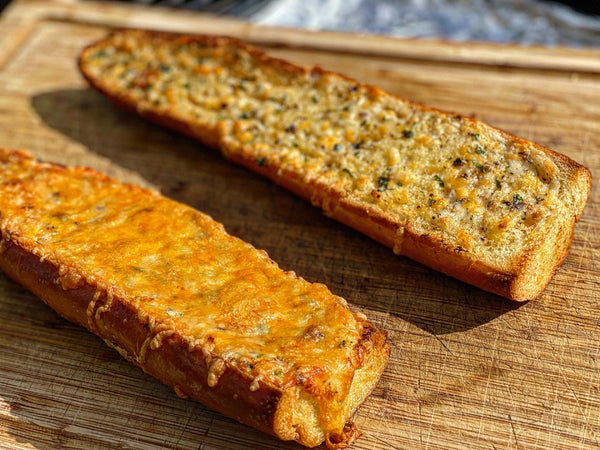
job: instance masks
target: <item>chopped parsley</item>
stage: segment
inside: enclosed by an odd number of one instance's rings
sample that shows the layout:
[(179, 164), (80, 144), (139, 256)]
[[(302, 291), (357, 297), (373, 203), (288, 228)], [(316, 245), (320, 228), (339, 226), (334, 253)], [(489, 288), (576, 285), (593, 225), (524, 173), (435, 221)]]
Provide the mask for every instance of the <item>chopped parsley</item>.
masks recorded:
[(434, 175), (434, 179), (439, 183), (437, 184), (441, 187), (444, 187), (445, 185), (444, 181), (443, 180), (438, 174)]
[(256, 159), (256, 163), (259, 167), (262, 166), (266, 165), (267, 161), (268, 160), (264, 157), (260, 157)]
[(517, 193), (516, 195), (515, 193), (512, 199), (512, 202), (507, 201), (503, 202), (509, 207), (511, 211), (517, 210), (521, 210), (525, 207), (525, 203), (521, 195)]
[(104, 58), (110, 55), (109, 54), (106, 50), (100, 50), (91, 57), (95, 59), (100, 58)]
[(160, 71), (164, 73), (168, 73), (172, 70), (170, 66), (166, 64), (162, 63), (160, 63), (158, 67)]
[(354, 178), (354, 176), (352, 172), (348, 169), (347, 168), (343, 168), (342, 171), (343, 172), (347, 173), (351, 178)]
[(378, 184), (379, 186), (378, 191), (382, 192), (388, 189), (389, 181), (389, 177), (385, 176), (380, 176), (378, 180)]
[(482, 155), (486, 155), (486, 151), (485, 150), (481, 145), (477, 144), (475, 148), (475, 152), (478, 154)]

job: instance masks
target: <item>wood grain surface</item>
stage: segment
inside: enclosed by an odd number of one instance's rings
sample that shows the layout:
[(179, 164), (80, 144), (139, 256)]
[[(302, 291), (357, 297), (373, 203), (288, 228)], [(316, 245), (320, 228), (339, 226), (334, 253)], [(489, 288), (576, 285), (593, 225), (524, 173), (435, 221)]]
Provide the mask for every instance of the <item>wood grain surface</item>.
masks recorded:
[[(590, 168), (596, 181), (600, 176), (600, 51), (551, 49), (396, 39), (268, 28), (197, 14), (122, 5), (63, 1), (17, 1), (0, 18), (0, 147), (25, 148), (44, 159), (90, 166), (127, 181), (156, 186), (168, 196), (202, 210), (224, 224), (228, 231), (263, 249), (285, 269), (291, 269), (311, 281), (323, 282), (389, 333), (393, 355), (380, 383), (355, 417), (365, 434), (353, 447), (357, 449), (421, 448), (518, 449), (596, 449), (600, 444), (600, 198), (597, 181), (577, 229), (570, 256), (541, 297), (525, 304), (514, 303), (436, 273), (323, 216), (319, 210), (254, 174), (228, 163), (216, 152), (122, 112), (88, 87), (76, 69), (76, 58), (81, 48), (116, 25), (235, 35), (250, 40), (278, 56), (306, 65), (318, 64), (422, 103), (478, 118), (493, 125), (566, 154)], [(124, 360), (91, 333), (63, 320), (32, 295), (0, 273), (0, 448), (271, 449), (300, 448), (254, 431), (193, 402), (178, 398), (172, 391)]]

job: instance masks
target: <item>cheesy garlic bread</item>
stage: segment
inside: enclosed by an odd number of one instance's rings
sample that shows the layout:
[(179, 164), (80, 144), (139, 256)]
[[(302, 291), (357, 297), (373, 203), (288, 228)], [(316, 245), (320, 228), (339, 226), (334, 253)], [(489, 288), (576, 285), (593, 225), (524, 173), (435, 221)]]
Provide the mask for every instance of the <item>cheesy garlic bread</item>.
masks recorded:
[(69, 167), (37, 161), (22, 151), (0, 150), (0, 269), (34, 293), (64, 317), (91, 330), (135, 364), (173, 388), (181, 397), (190, 397), (230, 417), (285, 440), (293, 440), (310, 447), (326, 441), (331, 448), (342, 448), (361, 434), (350, 422), (350, 418), (378, 381), (390, 354), (385, 334), (368, 322), (363, 314), (351, 312), (343, 299), (334, 295), (322, 284), (313, 284), (279, 268), (265, 253), (226, 233), (222, 225), (194, 209), (137, 186), (122, 183), (90, 169)]
[(266, 176), (323, 209), (325, 213), (392, 248), (395, 253), (405, 255), (452, 276), (492, 292), (520, 301), (539, 296), (568, 253), (577, 220), (582, 212), (591, 186), (590, 171), (566, 157), (472, 119), (428, 108), (320, 68), (302, 68), (268, 55), (233, 38), (183, 35), (135, 30), (116, 31), (83, 51), (78, 64), (91, 85), (123, 107), (157, 123), (180, 131), (222, 151), (225, 157)]

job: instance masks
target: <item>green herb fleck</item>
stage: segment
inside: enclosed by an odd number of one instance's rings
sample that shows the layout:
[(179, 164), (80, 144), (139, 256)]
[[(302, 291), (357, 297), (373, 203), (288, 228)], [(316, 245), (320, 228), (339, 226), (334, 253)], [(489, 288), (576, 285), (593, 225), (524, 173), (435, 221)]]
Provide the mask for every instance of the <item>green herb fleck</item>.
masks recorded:
[(264, 157), (260, 157), (256, 159), (256, 164), (260, 167), (266, 165), (267, 161), (268, 160)]
[(482, 164), (478, 163), (477, 161), (473, 161), (474, 166), (478, 169), (482, 171), (483, 171), (483, 167), (484, 168)]
[(347, 168), (343, 168), (342, 171), (343, 172), (347, 173), (351, 178), (354, 178), (354, 176), (352, 172), (348, 169)]
[(501, 185), (500, 179), (499, 181), (496, 177), (495, 181), (496, 187), (497, 189), (501, 189), (502, 187), (502, 183)]
[(433, 206), (437, 201), (437, 200), (433, 198), (429, 198), (428, 201), (428, 206)]
[(515, 194), (513, 197), (512, 201), (513, 205), (517, 203), (522, 201), (523, 199), (521, 195), (519, 194)]
[(363, 127), (367, 124), (367, 119), (365, 119), (361, 122), (360, 126)]
[(413, 131), (409, 129), (406, 129), (402, 131), (402, 136), (407, 139), (410, 138), (414, 137), (414, 133)]
[(273, 372), (275, 376), (281, 376), (283, 373), (283, 371), (279, 369), (278, 369)]
[(92, 58), (96, 59), (97, 58), (104, 58), (110, 55), (108, 53), (106, 50), (101, 50), (99, 51), (93, 55), (92, 54)]
[(317, 96), (315, 95), (313, 95), (312, 98), (313, 103), (315, 103), (315, 104), (319, 102), (317, 101), (319, 101)]
[(475, 140), (478, 141), (480, 136), (478, 133), (474, 133), (470, 132), (467, 134)]
[(379, 186), (378, 190), (381, 192), (386, 190), (387, 188), (388, 190), (389, 180), (390, 182), (389, 177), (385, 176), (380, 176), (378, 180), (378, 184)]
[(438, 174), (434, 175), (434, 179), (439, 183), (437, 184), (441, 187), (444, 187), (445, 185), (444, 181), (443, 180)]
[(336, 143), (333, 148), (333, 151), (339, 151), (343, 149), (343, 145), (339, 143)]
[(352, 106), (351, 103), (347, 103), (349, 104), (344, 105), (342, 109), (344, 110), (342, 111), (348, 111), (351, 107)]
[(244, 119), (242, 120), (249, 119), (251, 117), (251, 113), (248, 111), (246, 111), (244, 112), (237, 117), (240, 119)]
[(486, 151), (485, 150), (481, 145), (477, 144), (475, 148), (476, 153), (482, 155), (486, 155)]

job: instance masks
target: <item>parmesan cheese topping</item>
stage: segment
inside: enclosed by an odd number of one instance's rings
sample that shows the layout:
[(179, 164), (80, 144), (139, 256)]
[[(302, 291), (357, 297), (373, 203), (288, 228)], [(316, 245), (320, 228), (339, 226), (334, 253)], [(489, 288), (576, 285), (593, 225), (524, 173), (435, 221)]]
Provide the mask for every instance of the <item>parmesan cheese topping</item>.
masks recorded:
[[(93, 171), (39, 163), (20, 154), (0, 151), (0, 229), (5, 240), (11, 240), (59, 268), (59, 282), (65, 290), (78, 288), (85, 282), (108, 295), (107, 305), (90, 315), (90, 327), (97, 330), (97, 317), (110, 309), (111, 299), (118, 298), (132, 305), (148, 323), (154, 335), (136, 356), (141, 363), (146, 353), (155, 350), (176, 330), (188, 341), (191, 349), (202, 349), (209, 365), (208, 386), (216, 386), (227, 362), (255, 381), (250, 388), (257, 389), (259, 382), (281, 387), (298, 385), (326, 404), (329, 411), (342, 410), (355, 370), (363, 365), (357, 345), (363, 334), (363, 323), (348, 309), (345, 301), (334, 295), (322, 284), (313, 284), (281, 270), (265, 253), (226, 233), (222, 225), (196, 210), (135, 186), (121, 184)], [(323, 417), (324, 429), (342, 430), (344, 416)]]
[(528, 237), (539, 222), (555, 215), (560, 184), (555, 163), (541, 150), (506, 137), (498, 131), (458, 116), (431, 111), (378, 90), (321, 70), (293, 70), (275, 60), (268, 61), (240, 45), (235, 51), (216, 40), (204, 41), (181, 37), (167, 37), (131, 31), (116, 34), (84, 55), (86, 69), (102, 87), (137, 102), (141, 109), (153, 111), (219, 130), (222, 147), (228, 152), (251, 154), (258, 166), (272, 165), (299, 173), (305, 183), (333, 188), (344, 197), (358, 201), (368, 209), (390, 215), (395, 222), (409, 226), (417, 233), (436, 236), (457, 250), (467, 252), (485, 262), (501, 259), (510, 267), (528, 245)]

